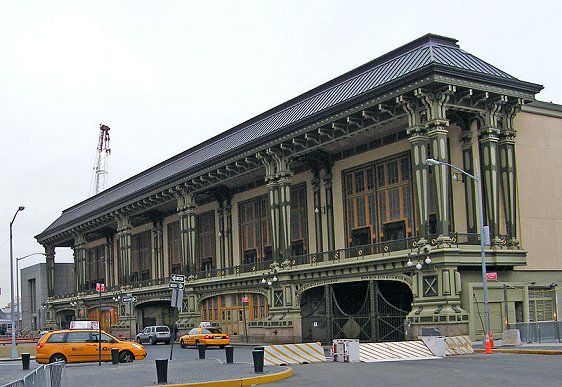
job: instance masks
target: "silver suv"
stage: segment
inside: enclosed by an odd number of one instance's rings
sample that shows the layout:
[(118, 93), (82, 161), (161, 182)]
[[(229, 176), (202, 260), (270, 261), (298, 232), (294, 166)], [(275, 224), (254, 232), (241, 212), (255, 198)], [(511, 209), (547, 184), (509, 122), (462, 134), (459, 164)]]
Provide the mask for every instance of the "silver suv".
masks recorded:
[(170, 330), (168, 326), (149, 326), (144, 328), (144, 330), (138, 334), (137, 333), (136, 339), (137, 343), (143, 343), (147, 342), (153, 345), (157, 344), (159, 342), (163, 342), (169, 345), (171, 337)]

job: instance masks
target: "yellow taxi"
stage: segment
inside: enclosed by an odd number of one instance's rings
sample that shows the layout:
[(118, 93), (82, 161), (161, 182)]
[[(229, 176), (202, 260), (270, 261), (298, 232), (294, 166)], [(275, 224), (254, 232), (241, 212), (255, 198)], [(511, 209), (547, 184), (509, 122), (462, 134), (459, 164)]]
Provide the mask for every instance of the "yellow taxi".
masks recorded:
[[(41, 337), (36, 346), (37, 351), (36, 360), (39, 363), (50, 363), (58, 361), (63, 361), (70, 363), (98, 361), (99, 337), (99, 331), (90, 329), (75, 329), (71, 330), (63, 330), (48, 332)], [(137, 343), (132, 342), (122, 341), (102, 331), (101, 334), (101, 361), (111, 361), (111, 349), (116, 347), (119, 351), (119, 361), (123, 363), (135, 360), (141, 360), (145, 358), (147, 354), (143, 346)]]
[(180, 344), (181, 348), (185, 348), (189, 345), (203, 344), (206, 346), (218, 346), (223, 348), (230, 343), (229, 335), (221, 332), (220, 328), (211, 327), (209, 323), (201, 323), (199, 327), (190, 330), (187, 335), (180, 336)]

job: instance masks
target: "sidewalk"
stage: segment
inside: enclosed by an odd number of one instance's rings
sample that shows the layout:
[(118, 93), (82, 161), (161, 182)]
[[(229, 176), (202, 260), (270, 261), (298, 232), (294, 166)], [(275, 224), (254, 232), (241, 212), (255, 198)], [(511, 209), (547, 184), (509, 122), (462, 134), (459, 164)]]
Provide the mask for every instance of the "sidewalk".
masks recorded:
[[(548, 355), (562, 355), (562, 343), (553, 342), (551, 343), (523, 343), (521, 346), (503, 345), (502, 340), (494, 340), (494, 345), (493, 352), (504, 353), (525, 354)], [(476, 352), (484, 352), (485, 346), (483, 342), (473, 342), (473, 347)]]

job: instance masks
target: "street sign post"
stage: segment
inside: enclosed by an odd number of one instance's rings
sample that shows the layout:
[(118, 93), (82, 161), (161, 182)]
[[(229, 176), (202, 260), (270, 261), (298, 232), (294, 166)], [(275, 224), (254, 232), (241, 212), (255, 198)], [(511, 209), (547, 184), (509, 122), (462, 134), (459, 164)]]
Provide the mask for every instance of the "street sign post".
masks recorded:
[(98, 315), (99, 317), (98, 338), (98, 366), (101, 366), (101, 343), (102, 313), (102, 294), (105, 290), (105, 284), (103, 283), (96, 283), (96, 290), (99, 294), (99, 311)]
[(171, 344), (170, 356), (169, 360), (173, 360), (173, 352), (174, 342), (176, 338), (177, 330), (176, 326), (177, 316), (177, 310), (181, 311), (183, 306), (183, 296), (185, 284), (185, 276), (180, 274), (171, 274), (171, 280), (168, 287), (172, 290), (171, 303), (172, 308), (174, 308), (174, 320), (172, 330), (172, 337)]

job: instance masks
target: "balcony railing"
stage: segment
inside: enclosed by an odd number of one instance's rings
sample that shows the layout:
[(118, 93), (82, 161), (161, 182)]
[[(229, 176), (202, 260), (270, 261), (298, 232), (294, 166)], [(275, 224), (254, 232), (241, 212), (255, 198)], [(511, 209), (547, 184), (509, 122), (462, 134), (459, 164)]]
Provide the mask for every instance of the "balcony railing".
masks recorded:
[[(284, 263), (292, 267), (296, 267), (304, 265), (315, 265), (325, 262), (338, 262), (351, 259), (361, 259), (367, 256), (378, 255), (383, 257), (399, 251), (406, 251), (412, 254), (419, 254), (417, 243), (419, 236), (409, 238), (387, 241), (335, 250), (288, 257), (285, 262), (276, 262), (280, 264)], [(274, 260), (267, 260), (243, 264), (235, 266), (195, 272), (189, 276), (196, 281), (200, 280), (221, 278), (251, 273), (260, 273), (271, 270)], [(450, 235), (452, 247), (459, 247), (465, 245), (480, 245), (480, 237), (479, 233), (454, 233)], [(130, 286), (131, 290), (141, 288), (164, 285), (170, 283), (170, 276), (160, 278), (134, 282)], [(121, 290), (123, 285), (106, 286), (105, 294)], [(427, 236), (428, 243), (432, 246), (437, 246), (437, 234)], [(75, 293), (56, 295), (53, 299), (61, 299), (73, 297)], [(97, 293), (94, 288), (80, 291), (83, 295), (92, 295)], [(501, 235), (500, 249), (506, 246), (507, 237)]]

